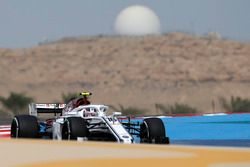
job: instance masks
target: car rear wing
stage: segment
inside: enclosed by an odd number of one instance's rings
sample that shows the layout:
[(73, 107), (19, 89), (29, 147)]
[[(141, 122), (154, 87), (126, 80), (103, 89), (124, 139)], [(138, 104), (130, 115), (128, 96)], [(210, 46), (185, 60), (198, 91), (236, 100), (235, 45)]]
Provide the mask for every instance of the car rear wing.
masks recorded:
[(32, 115), (37, 116), (39, 112), (40, 113), (54, 113), (55, 115), (59, 113), (62, 115), (62, 110), (65, 108), (66, 104), (50, 103), (32, 103), (30, 104), (29, 105), (29, 114)]

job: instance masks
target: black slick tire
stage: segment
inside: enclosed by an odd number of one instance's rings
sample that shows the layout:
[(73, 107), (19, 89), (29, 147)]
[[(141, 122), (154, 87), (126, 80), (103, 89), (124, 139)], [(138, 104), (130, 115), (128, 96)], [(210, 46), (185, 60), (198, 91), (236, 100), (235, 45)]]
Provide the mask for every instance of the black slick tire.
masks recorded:
[(11, 128), (11, 137), (14, 138), (38, 138), (39, 131), (39, 127), (37, 118), (35, 116), (27, 115), (16, 115), (12, 121)]
[(65, 118), (65, 121), (62, 128), (62, 139), (65, 140), (75, 140), (79, 137), (84, 138), (82, 137), (87, 137), (88, 135), (87, 123), (86, 122), (83, 118), (79, 117), (67, 117), (69, 118)]
[(165, 127), (163, 121), (159, 118), (145, 118), (140, 126), (140, 135), (141, 143), (146, 143), (163, 144), (169, 144), (169, 140), (167, 136), (166, 138)]

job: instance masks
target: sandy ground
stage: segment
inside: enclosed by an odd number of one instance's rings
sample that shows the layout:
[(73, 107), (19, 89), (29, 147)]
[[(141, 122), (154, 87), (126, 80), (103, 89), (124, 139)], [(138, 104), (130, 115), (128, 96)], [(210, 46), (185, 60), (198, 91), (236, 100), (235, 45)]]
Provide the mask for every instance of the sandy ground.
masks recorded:
[(48, 167), (52, 166), (54, 167), (58, 166), (62, 167), (67, 166), (103, 166), (101, 167), (119, 165), (119, 167), (128, 166), (142, 166), (146, 167), (159, 166), (199, 166), (220, 167), (222, 166), (231, 167), (235, 166), (242, 167), (250, 166), (250, 149), (228, 148), (198, 147), (177, 146), (165, 145), (143, 145), (135, 144), (129, 145), (113, 143), (79, 142), (75, 142), (35, 140), (21, 140), (1, 139), (0, 142), (1, 153), (0, 151), (1, 166), (4, 167), (10, 166), (21, 167), (40, 167), (44, 166)]

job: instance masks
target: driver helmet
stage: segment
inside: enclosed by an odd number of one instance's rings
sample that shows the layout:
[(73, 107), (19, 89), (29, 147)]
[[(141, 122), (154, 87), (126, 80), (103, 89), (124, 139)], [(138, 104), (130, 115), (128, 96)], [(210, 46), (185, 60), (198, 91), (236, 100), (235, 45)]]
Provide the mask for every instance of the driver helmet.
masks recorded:
[(92, 93), (87, 91), (84, 91), (79, 94), (82, 95), (84, 97), (88, 97), (92, 95)]
[[(81, 105), (89, 105), (90, 104), (90, 101), (88, 99), (89, 96), (91, 96), (92, 94), (91, 92), (87, 92), (87, 91), (85, 91), (80, 93), (81, 96), (83, 96), (83, 98), (81, 99), (81, 102), (80, 101)], [(80, 104), (79, 104), (80, 105)]]

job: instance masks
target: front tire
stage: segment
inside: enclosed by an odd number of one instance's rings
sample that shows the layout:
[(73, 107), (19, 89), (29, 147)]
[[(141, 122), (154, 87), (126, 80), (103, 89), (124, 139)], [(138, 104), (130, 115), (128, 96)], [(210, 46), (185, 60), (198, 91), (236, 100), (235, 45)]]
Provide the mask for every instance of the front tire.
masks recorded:
[(11, 137), (14, 138), (38, 138), (39, 127), (37, 118), (35, 116), (27, 115), (17, 115), (19, 116), (15, 116), (12, 122), (11, 127)]
[(146, 143), (163, 144), (169, 144), (169, 139), (170, 138), (166, 137), (165, 128), (164, 124), (162, 120), (158, 118), (148, 118), (144, 119), (142, 124), (140, 126), (140, 135), (141, 143)]
[(83, 118), (79, 117), (68, 117), (70, 118), (66, 118), (62, 128), (62, 139), (65, 140), (75, 140), (79, 137), (84, 138), (82, 137), (87, 137), (88, 135), (87, 123), (86, 122)]

